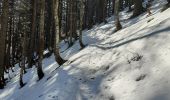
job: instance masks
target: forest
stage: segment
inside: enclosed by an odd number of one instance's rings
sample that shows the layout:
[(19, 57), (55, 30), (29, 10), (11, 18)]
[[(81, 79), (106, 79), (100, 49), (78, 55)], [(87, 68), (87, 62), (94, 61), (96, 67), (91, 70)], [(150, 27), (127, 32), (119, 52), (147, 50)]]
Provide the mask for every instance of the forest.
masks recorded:
[[(170, 17), (168, 13), (170, 5), (170, 0), (162, 0), (163, 4), (157, 8), (153, 9), (154, 6), (161, 3), (161, 0), (0, 0), (0, 89), (6, 89), (11, 81), (12, 77), (12, 73), (16, 73), (18, 77), (17, 86), (21, 89), (30, 84), (23, 77), (31, 70), (36, 70), (35, 72), (37, 76), (36, 80), (40, 81), (48, 76), (44, 71), (46, 66), (44, 65), (43, 61), (47, 59), (48, 60), (54, 56), (54, 60), (57, 64), (57, 68), (51, 69), (55, 71), (64, 66), (68, 66), (75, 62), (79, 60), (79, 56), (75, 59), (71, 60), (61, 55), (66, 55), (66, 51), (67, 51), (74, 47), (74, 45), (79, 45), (79, 51), (82, 52), (94, 44), (88, 44), (87, 41), (94, 41), (90, 39), (86, 41), (84, 37), (85, 31), (92, 30), (99, 25), (104, 25), (111, 24), (109, 18), (113, 19), (112, 25), (114, 29), (110, 35), (108, 35), (108, 39), (114, 37), (114, 34), (121, 33), (127, 35), (127, 33), (121, 31), (127, 28), (130, 28), (131, 25), (138, 26), (135, 24), (139, 22), (126, 25), (126, 22), (135, 20), (146, 15), (146, 17), (142, 20), (147, 19), (147, 23), (151, 22), (157, 17), (151, 18), (158, 13), (154, 9), (159, 9), (163, 14), (167, 10), (166, 16)], [(117, 40), (119, 37), (111, 39), (114, 41), (110, 44), (116, 44), (112, 47), (101, 47), (108, 44), (104, 42), (96, 47), (100, 48), (105, 51), (119, 47), (119, 45), (128, 44), (123, 42), (117, 45), (116, 42), (121, 41), (128, 38), (124, 38)], [(134, 61), (138, 61), (144, 58), (142, 54), (135, 53), (136, 56), (132, 59), (128, 59), (128, 63), (130, 64)], [(75, 100), (101, 100), (99, 99), (93, 99), (86, 98), (82, 99), (72, 99)], [(137, 29), (141, 28), (143, 24), (140, 24), (141, 27), (132, 29), (129, 33), (135, 32)], [(129, 42), (145, 38), (145, 36), (135, 39), (129, 40)], [(142, 75), (136, 80), (141, 80), (148, 75)], [(61, 42), (67, 45), (64, 50), (61, 44)], [(57, 99), (53, 98), (48, 100), (69, 100), (67, 99)], [(119, 100), (111, 96), (109, 100)], [(4, 99), (0, 97), (1, 100), (12, 100), (12, 98)], [(128, 18), (124, 19), (122, 18), (126, 17), (124, 13), (128, 14)], [(154, 100), (170, 100), (168, 99), (151, 99)], [(143, 29), (135, 33), (138, 33), (145, 31)], [(156, 31), (157, 28), (153, 28), (149, 28)], [(88, 61), (95, 61), (95, 58)], [(20, 98), (21, 99), (13, 99), (16, 100), (25, 100)], [(129, 99), (119, 99), (122, 100), (131, 100)], [(106, 67), (106, 70), (110, 68), (111, 67)], [(169, 31), (169, 26), (166, 30)], [(107, 100), (109, 99), (100, 99), (103, 100)], [(96, 61), (100, 63), (100, 60)], [(78, 63), (84, 63), (82, 61)], [(26, 76), (30, 78), (32, 76)], [(78, 79), (82, 81), (82, 78)], [(91, 78), (93, 81), (94, 77)], [(97, 34), (98, 32), (94, 30)], [(85, 61), (89, 59), (84, 59)], [(102, 40), (106, 40), (105, 38)], [(18, 69), (17, 71), (14, 69)], [(105, 34), (106, 32), (102, 33)]]

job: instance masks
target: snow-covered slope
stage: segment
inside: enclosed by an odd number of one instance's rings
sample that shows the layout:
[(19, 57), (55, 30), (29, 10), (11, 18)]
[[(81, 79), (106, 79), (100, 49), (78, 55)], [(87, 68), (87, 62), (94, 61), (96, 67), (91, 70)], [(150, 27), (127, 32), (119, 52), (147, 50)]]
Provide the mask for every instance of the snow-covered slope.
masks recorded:
[[(29, 69), (24, 76), (24, 82), (27, 82), (26, 86), (20, 89), (19, 88), (18, 76), (17, 73), (10, 74), (15, 78), (10, 79), (12, 80), (7, 85), (4, 90), (0, 90), (0, 100), (170, 100), (170, 78), (167, 76), (170, 76), (170, 14), (170, 9), (167, 10), (161, 13), (160, 9), (165, 2), (165, 0), (155, 0), (152, 9), (153, 15), (149, 17), (146, 17), (147, 14), (143, 14), (137, 18), (129, 20), (125, 17), (131, 16), (123, 11), (121, 20), (124, 28), (118, 32), (114, 33), (114, 24), (113, 18), (108, 19), (109, 23), (96, 26), (95, 25), (93, 29), (84, 31), (84, 35), (83, 37), (84, 43), (89, 44), (86, 48), (80, 51), (78, 41), (70, 48), (65, 51), (67, 45), (61, 42), (62, 52), (63, 50), (62, 56), (70, 61), (75, 61), (69, 65), (60, 67), (59, 69), (55, 70), (59, 65), (54, 61), (54, 56), (43, 60), (43, 68), (45, 73), (45, 77), (41, 80), (37, 82), (36, 70), (35, 68)], [(17, 68), (16, 67), (16, 72), (19, 72)]]

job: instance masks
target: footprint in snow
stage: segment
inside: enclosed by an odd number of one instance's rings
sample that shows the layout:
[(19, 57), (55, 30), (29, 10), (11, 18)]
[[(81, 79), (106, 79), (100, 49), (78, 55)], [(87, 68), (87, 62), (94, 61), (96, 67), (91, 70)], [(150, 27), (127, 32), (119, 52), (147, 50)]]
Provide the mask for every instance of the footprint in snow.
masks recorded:
[(49, 95), (47, 96), (53, 99), (58, 100), (58, 96), (55, 96)]
[(135, 79), (137, 80), (135, 81), (140, 81), (145, 79), (146, 75), (144, 74), (142, 75), (141, 75)]
[(104, 86), (104, 89), (110, 89), (110, 87), (108, 86)]
[(107, 80), (108, 81), (112, 81), (116, 78), (114, 77), (112, 77)]
[(92, 80), (93, 80), (96, 78), (94, 77), (89, 78)]
[(42, 97), (44, 95), (42, 94), (37, 97)]
[(106, 66), (105, 69), (105, 71), (109, 70), (110, 66)]

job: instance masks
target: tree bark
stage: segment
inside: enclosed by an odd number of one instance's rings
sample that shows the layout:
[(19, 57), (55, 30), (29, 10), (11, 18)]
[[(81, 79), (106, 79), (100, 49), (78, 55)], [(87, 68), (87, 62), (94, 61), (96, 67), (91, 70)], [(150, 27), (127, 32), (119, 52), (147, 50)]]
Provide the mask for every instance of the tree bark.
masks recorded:
[(115, 10), (115, 0), (112, 0), (112, 14), (114, 14)]
[(115, 2), (115, 12), (114, 10), (115, 14), (115, 21), (116, 31), (120, 31), (118, 30), (122, 29), (121, 22), (120, 24), (119, 17), (119, 2), (121, 1), (117, 0)]
[(134, 2), (134, 9), (133, 16), (131, 17), (135, 17), (143, 13), (144, 9), (142, 5), (142, 0), (133, 0)]
[(44, 16), (45, 8), (45, 0), (40, 0), (40, 25), (39, 23), (40, 27), (39, 30), (40, 28), (39, 33), (40, 31), (39, 35), (40, 33), (39, 37), (40, 35), (39, 43), (39, 47), (38, 54), (39, 58), (38, 59), (37, 74), (38, 74), (39, 80), (43, 78), (44, 76), (44, 74), (42, 68), (43, 55), (44, 47), (44, 28), (45, 14)]
[(65, 63), (66, 61), (65, 60), (61, 58), (59, 50), (59, 27), (60, 29), (59, 24), (59, 10), (58, 12), (59, 6), (59, 0), (53, 0), (53, 11), (54, 23), (55, 37), (54, 50), (55, 58), (59, 65), (61, 65)]
[(2, 17), (1, 15), (1, 26), (0, 39), (1, 43), (0, 41), (0, 53), (1, 51), (0, 56), (0, 88), (4, 88), (4, 85), (5, 83), (3, 79), (4, 79), (4, 58), (5, 54), (4, 56), (5, 52), (5, 48), (6, 42), (5, 43), (6, 37), (8, 24), (9, 10), (9, 1), (7, 0), (3, 0)]
[(84, 10), (85, 6), (84, 8), (85, 4), (84, 6), (84, 0), (80, 0), (80, 27), (79, 31), (80, 29), (79, 36), (79, 42), (82, 50), (85, 46), (83, 43), (82, 38), (83, 22), (84, 14)]
[(32, 0), (33, 2), (32, 15), (32, 20), (31, 33), (30, 46), (28, 52), (28, 68), (31, 68), (33, 64), (33, 54), (34, 50), (33, 47), (34, 49), (34, 44), (35, 42), (34, 43), (35, 39), (34, 41), (35, 37), (36, 21), (36, 6), (37, 2), (36, 1), (38, 0)]
[[(26, 51), (26, 41), (27, 43), (26, 39), (26, 35), (25, 30), (27, 29), (24, 29), (23, 36), (21, 39), (22, 39), (21, 42), (22, 46), (21, 50), (22, 49), (21, 63), (21, 64), (20, 68), (21, 66), (20, 73), (20, 82), (19, 80), (20, 84), (21, 89), (25, 84), (26, 83), (24, 83), (22, 78), (24, 73), (25, 73), (25, 65)], [(24, 26), (24, 28), (25, 28), (25, 27)]]

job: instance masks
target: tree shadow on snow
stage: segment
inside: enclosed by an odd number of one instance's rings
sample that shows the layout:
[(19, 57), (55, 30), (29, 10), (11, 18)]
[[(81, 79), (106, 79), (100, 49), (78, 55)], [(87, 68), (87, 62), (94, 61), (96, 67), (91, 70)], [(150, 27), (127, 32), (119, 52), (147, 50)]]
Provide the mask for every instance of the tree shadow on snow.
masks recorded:
[[(123, 42), (120, 41), (125, 39), (121, 39), (117, 41), (113, 42), (114, 44), (115, 42), (115, 45), (107, 46), (101, 46), (100, 44), (98, 45), (90, 45), (96, 47), (97, 47), (104, 50), (109, 49), (111, 49), (124, 45), (135, 41), (138, 40), (151, 37), (155, 35), (160, 34), (162, 32), (168, 32), (166, 33), (170, 32), (170, 27), (168, 26), (162, 29), (161, 29), (157, 30), (158, 27), (159, 29), (160, 25), (164, 23), (165, 21), (166, 23), (168, 19), (164, 21), (157, 25), (157, 26), (151, 27), (147, 28), (149, 29), (151, 28), (151, 30), (156, 30), (158, 31), (155, 31), (145, 35), (137, 37), (124, 41), (121, 41)], [(127, 39), (129, 38), (128, 36)], [(121, 43), (116, 43), (119, 42)]]

